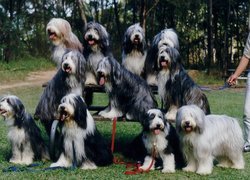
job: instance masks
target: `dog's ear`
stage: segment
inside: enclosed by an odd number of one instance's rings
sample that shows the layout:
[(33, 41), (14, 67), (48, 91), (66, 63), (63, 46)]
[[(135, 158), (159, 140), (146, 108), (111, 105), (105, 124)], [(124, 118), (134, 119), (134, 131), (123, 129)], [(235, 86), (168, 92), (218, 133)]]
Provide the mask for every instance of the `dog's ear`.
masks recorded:
[(114, 58), (109, 58), (109, 62), (111, 66), (111, 68), (113, 79), (115, 83), (116, 84), (120, 84), (121, 82), (121, 68), (119, 63), (117, 62), (116, 61)]
[(81, 83), (85, 83), (86, 77), (86, 73), (85, 75), (86, 71), (86, 67), (87, 65), (86, 60), (82, 54), (78, 52), (77, 55), (78, 62), (78, 66), (79, 76), (80, 76), (79, 78), (81, 79)]
[(198, 106), (194, 105), (191, 105), (193, 109), (193, 113), (192, 111), (193, 117), (194, 117), (197, 124), (196, 125), (198, 133), (201, 133), (199, 134), (203, 133), (205, 126), (204, 124), (205, 120), (205, 114), (202, 109), (201, 110)]
[(17, 121), (23, 120), (25, 112), (25, 108), (23, 104), (19, 99), (13, 98), (8, 98), (8, 102), (12, 107), (15, 113), (15, 119), (19, 120)]
[(74, 117), (76, 122), (81, 128), (86, 129), (87, 127), (87, 107), (83, 99), (79, 96), (78, 95), (75, 99), (75, 105), (74, 109), (75, 107)]
[(179, 133), (181, 133), (182, 130), (181, 125), (182, 118), (182, 114), (181, 110), (177, 110), (176, 121), (176, 131)]

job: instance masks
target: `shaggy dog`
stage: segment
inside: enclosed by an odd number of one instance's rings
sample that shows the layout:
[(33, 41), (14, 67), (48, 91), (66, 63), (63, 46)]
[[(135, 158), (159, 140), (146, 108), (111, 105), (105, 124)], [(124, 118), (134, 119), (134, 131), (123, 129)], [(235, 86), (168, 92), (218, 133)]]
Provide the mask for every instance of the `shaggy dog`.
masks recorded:
[(189, 76), (186, 72), (181, 63), (181, 59), (179, 53), (176, 49), (169, 46), (162, 46), (159, 50), (157, 61), (157, 69), (158, 73), (157, 77), (158, 83), (158, 93), (162, 100), (165, 106), (166, 112), (167, 110), (166, 119), (171, 121), (175, 121), (176, 117), (176, 113), (178, 108), (184, 105), (195, 104), (201, 108), (206, 114), (210, 114), (210, 109), (208, 101), (205, 94), (202, 91)]
[(110, 103), (109, 107), (98, 114), (106, 118), (110, 118), (119, 117), (126, 114), (127, 119), (133, 119), (142, 122), (147, 111), (152, 108), (157, 107), (157, 104), (150, 89), (150, 88), (144, 80), (138, 76), (132, 73), (119, 64), (114, 58), (110, 57), (104, 57), (100, 62), (97, 69), (99, 85), (104, 86), (106, 91), (109, 95)]
[[(140, 169), (147, 170), (154, 158), (161, 158), (163, 165), (162, 173), (171, 173), (175, 172), (175, 168), (183, 168), (185, 163), (182, 152), (180, 148), (180, 143), (179, 138), (176, 132), (174, 127), (169, 123), (165, 120), (163, 113), (158, 109), (150, 109), (147, 113), (147, 117), (143, 124), (143, 131), (140, 136), (141, 138), (147, 153), (145, 157), (144, 162)], [(155, 160), (151, 169), (154, 169)]]
[(57, 162), (51, 164), (50, 167), (55, 167), (59, 166), (64, 167), (70, 167), (74, 162), (76, 166), (82, 169), (95, 169), (99, 166), (104, 166), (112, 164), (113, 156), (110, 148), (105, 140), (96, 128), (94, 120), (90, 113), (87, 109), (86, 105), (82, 97), (74, 94), (70, 94), (62, 98), (61, 103), (58, 108), (59, 120), (63, 123), (62, 127), (63, 145), (62, 144), (63, 150)]
[(77, 50), (81, 52), (82, 52), (83, 48), (81, 43), (78, 39), (76, 35), (73, 33), (70, 25), (69, 22), (63, 19), (59, 18), (52, 18), (47, 25), (46, 29), (47, 35), (48, 33), (49, 38), (53, 44), (54, 45), (53, 49), (52, 58), (55, 63), (56, 63), (58, 68), (62, 67), (61, 66), (62, 57), (66, 50), (67, 49)]
[(30, 114), (27, 113), (23, 104), (19, 98), (12, 95), (3, 97), (0, 101), (0, 113), (3, 117), (9, 129), (8, 134), (8, 138), (11, 144), (12, 150), (12, 156), (9, 162), (17, 164), (22, 164), (27, 165), (32, 164), (34, 160), (49, 159), (48, 151), (42, 138), (40, 130), (34, 121)]
[(157, 77), (156, 79), (157, 73), (157, 62), (159, 50), (162, 46), (167, 46), (175, 48), (178, 50), (179, 50), (179, 44), (178, 37), (176, 33), (173, 29), (169, 28), (171, 29), (166, 28), (156, 35), (155, 36), (153, 40), (152, 44), (149, 50), (148, 51), (145, 62), (145, 68), (144, 66), (145, 76), (144, 74), (146, 81), (147, 79), (148, 84), (153, 85), (157, 85)]
[(139, 23), (132, 25), (126, 30), (124, 37), (123, 45), (122, 58), (122, 63), (126, 69), (127, 69), (133, 73), (139, 75), (141, 77), (144, 66), (146, 55), (146, 45), (145, 34), (141, 26), (140, 26)]
[(48, 134), (50, 134), (50, 130), (52, 123), (56, 118), (56, 114), (58, 106), (62, 97), (70, 93), (75, 93), (78, 95), (82, 95), (82, 91), (84, 90), (85, 77), (85, 73), (86, 61), (82, 54), (78, 51), (70, 51), (63, 55), (61, 68), (57, 72), (53, 78), (48, 83), (48, 84), (44, 90), (39, 102), (36, 108), (35, 114), (35, 118), (41, 120), (45, 127)]
[(187, 171), (195, 172), (202, 175), (211, 174), (213, 167), (213, 160), (215, 159), (219, 162), (218, 166), (223, 167), (229, 167), (237, 169), (244, 169), (244, 161), (242, 151), (243, 145), (244, 143), (242, 131), (237, 119), (232, 118), (225, 115), (205, 115), (203, 111), (199, 107), (195, 105), (188, 105), (180, 108), (177, 113), (177, 117), (176, 124), (177, 132), (180, 134), (183, 147), (187, 160), (187, 166), (182, 170)]
[(86, 84), (97, 84), (96, 78), (97, 74), (96, 72), (98, 63), (99, 63), (102, 58), (111, 54), (110, 50), (109, 35), (105, 28), (100, 24), (95, 22), (89, 22), (86, 27), (84, 33), (84, 37), (83, 41), (84, 49), (83, 54), (87, 62), (88, 67), (86, 75)]

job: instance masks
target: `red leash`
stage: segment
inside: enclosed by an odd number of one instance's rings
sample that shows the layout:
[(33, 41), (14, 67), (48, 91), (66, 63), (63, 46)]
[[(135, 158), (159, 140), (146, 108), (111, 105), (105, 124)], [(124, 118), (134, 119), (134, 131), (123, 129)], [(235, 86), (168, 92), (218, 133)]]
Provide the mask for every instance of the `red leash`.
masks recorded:
[[(134, 169), (125, 171), (125, 173), (123, 174), (129, 175), (133, 175), (142, 173), (147, 172), (145, 173), (149, 172), (152, 167), (154, 163), (155, 158), (155, 154), (156, 148), (154, 144), (152, 154), (152, 160), (148, 168), (145, 170), (140, 169), (141, 165), (140, 163), (132, 163), (126, 162), (120, 158), (114, 157), (113, 162), (115, 164), (122, 164), (126, 165), (126, 168), (129, 168), (134, 167)], [(116, 129), (117, 117), (113, 118), (112, 133), (111, 148), (112, 154), (114, 151), (114, 147), (115, 139)]]
[(115, 117), (114, 119), (113, 117), (113, 121), (112, 134), (111, 148), (112, 154), (114, 151), (114, 144), (115, 140), (116, 128), (117, 117)]

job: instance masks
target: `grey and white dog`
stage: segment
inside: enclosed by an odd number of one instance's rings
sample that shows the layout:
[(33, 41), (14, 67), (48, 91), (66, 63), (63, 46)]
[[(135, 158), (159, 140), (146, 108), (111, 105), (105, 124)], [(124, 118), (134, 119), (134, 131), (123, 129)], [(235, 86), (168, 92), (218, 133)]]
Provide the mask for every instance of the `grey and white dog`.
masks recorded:
[(180, 135), (183, 148), (187, 161), (187, 166), (182, 170), (186, 171), (195, 172), (202, 175), (211, 174), (213, 167), (213, 162), (215, 159), (219, 162), (217, 166), (228, 168), (227, 167), (238, 169), (244, 169), (244, 162), (242, 149), (244, 144), (243, 135), (242, 131), (237, 119), (224, 115), (205, 115), (203, 111), (198, 106), (194, 105), (187, 105), (180, 108), (177, 113), (176, 127), (177, 131)]
[(138, 23), (135, 24), (130, 26), (126, 31), (124, 35), (123, 45), (122, 54), (122, 63), (126, 69), (127, 69), (133, 73), (138, 75), (141, 76), (143, 71), (146, 56), (147, 52), (146, 47), (146, 43), (144, 30), (142, 28)]
[(85, 79), (86, 65), (86, 61), (83, 55), (78, 51), (70, 51), (63, 55), (61, 68), (57, 72), (53, 78), (48, 82), (48, 84), (44, 90), (39, 102), (36, 108), (35, 115), (34, 115), (36, 119), (40, 119), (44, 125), (48, 134), (50, 134), (51, 127), (53, 120), (55, 120), (57, 116), (56, 115), (57, 109), (62, 97), (70, 93), (74, 93), (81, 96), (84, 89)]
[(156, 35), (154, 36), (152, 44), (148, 51), (145, 62), (145, 68), (144, 66), (145, 76), (144, 74), (146, 81), (147, 79), (148, 84), (153, 85), (157, 85), (157, 79), (156, 77), (158, 72), (157, 71), (157, 62), (159, 50), (162, 46), (167, 46), (172, 47), (178, 50), (179, 50), (179, 42), (177, 33), (171, 28), (166, 28)]
[(67, 51), (67, 49), (77, 50), (81, 52), (82, 52), (83, 48), (81, 43), (77, 37), (72, 31), (71, 26), (67, 20), (60, 18), (52, 18), (49, 22), (46, 27), (46, 31), (48, 35), (50, 40), (53, 44), (54, 45), (52, 53), (52, 58), (55, 63), (56, 63), (58, 68), (62, 67), (61, 66), (61, 62), (63, 54)]
[(88, 66), (86, 74), (86, 84), (97, 84), (96, 78), (97, 76), (96, 69), (97, 71), (97, 66), (101, 59), (106, 56), (111, 55), (110, 48), (109, 35), (105, 27), (104, 28), (101, 24), (94, 22), (89, 22), (86, 27), (84, 31), (84, 36), (83, 43), (84, 47), (83, 54), (87, 62), (87, 66)]
[(97, 70), (98, 75), (98, 79), (99, 85), (105, 86), (105, 91), (109, 94), (110, 106), (98, 114), (104, 117), (109, 118), (120, 117), (126, 115), (127, 119), (133, 119), (141, 122), (146, 118), (144, 117), (148, 110), (157, 107), (157, 104), (152, 93), (150, 88), (147, 84), (145, 80), (138, 76), (132, 73), (119, 64), (114, 58), (110, 57), (105, 57), (99, 62)]
[(158, 89), (158, 93), (163, 101), (165, 108), (166, 112), (166, 119), (171, 121), (175, 121), (176, 117), (176, 113), (178, 108), (184, 105), (195, 104), (201, 108), (206, 114), (210, 114), (210, 107), (206, 96), (199, 87), (192, 79), (187, 73), (182, 65), (180, 55), (177, 49), (169, 46), (165, 46), (160, 47), (157, 60), (157, 67), (158, 75), (157, 73)]
[(44, 160), (49, 159), (48, 150), (43, 139), (41, 135), (41, 131), (40, 130), (29, 113), (27, 113), (23, 104), (19, 98), (13, 95), (9, 95), (4, 97), (0, 101), (0, 115), (2, 115), (8, 127), (8, 133), (7, 137), (11, 144), (12, 153), (12, 157), (10, 158), (9, 162), (17, 164), (23, 164), (27, 165), (31, 164), (35, 160)]

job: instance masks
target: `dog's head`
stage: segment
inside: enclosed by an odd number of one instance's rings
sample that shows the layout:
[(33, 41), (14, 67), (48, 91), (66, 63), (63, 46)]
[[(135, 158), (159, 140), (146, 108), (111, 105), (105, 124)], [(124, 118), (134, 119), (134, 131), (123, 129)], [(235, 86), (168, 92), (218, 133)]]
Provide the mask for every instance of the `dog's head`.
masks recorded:
[(68, 74), (73, 74), (82, 73), (78, 71), (85, 71), (86, 61), (84, 57), (80, 52), (73, 50), (65, 53), (62, 58), (62, 63), (61, 67), (64, 72)]
[(84, 41), (86, 46), (90, 46), (91, 47), (96, 46), (100, 46), (100, 48), (104, 48), (109, 46), (109, 35), (105, 28), (100, 24), (95, 22), (89, 22), (86, 27), (84, 33)]
[(84, 129), (86, 129), (87, 125), (87, 107), (85, 103), (85, 102), (81, 96), (78, 96), (74, 94), (68, 94), (61, 99), (61, 103), (58, 108), (58, 119), (63, 122), (67, 124), (69, 124), (73, 122), (71, 121), (75, 121), (78, 125)]
[(173, 29), (166, 29), (162, 30), (157, 36), (155, 36), (154, 42), (153, 40), (153, 44), (157, 45), (158, 49), (159, 48), (164, 45), (167, 46), (174, 48), (178, 50), (179, 50), (179, 42), (178, 37), (176, 33)]
[(158, 135), (162, 132), (164, 132), (168, 129), (168, 125), (166, 119), (165, 121), (164, 115), (161, 110), (157, 109), (149, 109), (146, 116), (147, 117), (145, 121), (143, 123), (142, 122), (144, 131), (153, 133), (154, 135)]
[(114, 58), (110, 57), (105, 57), (98, 63), (97, 70), (97, 78), (99, 85), (105, 85), (107, 83), (114, 82), (112, 83), (119, 84), (120, 82), (121, 74), (120, 70), (120, 66), (119, 64)]
[(56, 46), (63, 43), (64, 39), (70, 38), (69, 37), (72, 31), (71, 27), (68, 21), (65, 20), (61, 18), (52, 18), (47, 25), (46, 29), (47, 35), (48, 33), (49, 38), (52, 42)]
[(202, 133), (204, 129), (204, 123), (205, 115), (204, 113), (198, 106), (194, 105), (185, 105), (178, 109), (177, 114), (176, 123), (176, 127), (178, 132), (183, 132), (184, 134), (188, 134), (193, 132), (198, 133)]
[(181, 63), (179, 51), (174, 48), (169, 46), (164, 45), (160, 47), (159, 50), (157, 59), (158, 69), (168, 71), (176, 71), (176, 70)]
[(124, 39), (124, 43), (126, 43), (130, 41), (130, 43), (136, 46), (140, 45), (138, 44), (143, 44), (147, 43), (145, 41), (145, 34), (142, 28), (139, 24), (139, 23), (132, 25), (126, 30)]
[[(23, 104), (19, 98), (13, 95), (3, 97), (0, 101), (0, 114), (7, 120), (13, 120), (13, 119), (17, 120), (21, 120), (25, 113), (25, 109)], [(8, 121), (7, 124), (9, 123)]]

